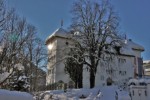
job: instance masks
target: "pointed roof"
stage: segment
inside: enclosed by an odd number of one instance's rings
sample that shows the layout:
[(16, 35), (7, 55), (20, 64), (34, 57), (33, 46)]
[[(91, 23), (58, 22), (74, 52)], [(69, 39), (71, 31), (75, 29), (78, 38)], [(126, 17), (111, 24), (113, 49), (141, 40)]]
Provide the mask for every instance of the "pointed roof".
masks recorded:
[(66, 38), (68, 32), (64, 29), (63, 28), (59, 28), (55, 30), (46, 40), (46, 45), (48, 41), (54, 37), (61, 37)]

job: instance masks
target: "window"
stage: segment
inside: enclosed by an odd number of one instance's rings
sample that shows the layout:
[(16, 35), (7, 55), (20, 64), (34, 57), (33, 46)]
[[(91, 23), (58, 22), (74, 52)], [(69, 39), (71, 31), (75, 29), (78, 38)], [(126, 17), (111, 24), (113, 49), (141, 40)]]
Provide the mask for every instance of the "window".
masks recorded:
[(134, 97), (134, 89), (132, 92), (132, 93)]
[(88, 67), (85, 69), (88, 71), (90, 71)]
[(101, 76), (101, 80), (104, 80), (104, 76), (102, 74)]
[(67, 43), (66, 41), (66, 45), (69, 45), (68, 41)]
[(136, 66), (136, 57), (134, 57), (134, 63)]
[(147, 96), (147, 91), (145, 89), (145, 96)]
[(123, 75), (122, 76), (126, 75), (126, 71), (119, 71), (119, 75)]
[(107, 69), (106, 72), (108, 74), (112, 74), (113, 73), (113, 69)]
[(126, 63), (126, 59), (120, 58), (119, 57), (118, 62), (122, 64), (125, 63)]
[(112, 61), (112, 57), (106, 57), (105, 60), (110, 61)]
[(118, 52), (116, 53), (120, 54), (120, 48), (122, 47), (116, 46), (113, 48)]

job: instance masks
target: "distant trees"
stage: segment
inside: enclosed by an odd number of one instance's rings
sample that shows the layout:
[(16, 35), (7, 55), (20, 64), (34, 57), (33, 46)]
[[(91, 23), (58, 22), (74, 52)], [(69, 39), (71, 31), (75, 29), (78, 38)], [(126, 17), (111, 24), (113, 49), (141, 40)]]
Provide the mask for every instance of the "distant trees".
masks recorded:
[[(109, 57), (108, 55), (114, 54), (115, 47), (120, 43), (120, 39), (118, 36), (118, 32), (117, 28), (119, 23), (118, 22), (118, 18), (115, 13), (113, 9), (113, 8), (108, 1), (109, 0), (102, 0), (98, 1), (94, 0), (93, 1), (89, 0), (80, 0), (76, 2), (75, 2), (72, 9), (73, 19), (71, 27), (71, 33), (75, 33), (74, 34), (72, 38), (78, 42), (84, 50), (83, 54), (82, 55), (83, 61), (82, 59), (82, 64), (86, 65), (88, 67), (90, 74), (90, 88), (93, 88), (95, 85), (95, 77), (97, 72), (97, 68), (99, 64), (100, 61), (105, 60), (106, 55)], [(75, 65), (72, 61), (68, 61), (68, 62), (72, 62), (72, 64), (68, 63), (71, 67), (74, 67)], [(73, 53), (72, 57), (75, 58), (74, 55), (79, 54), (77, 53), (75, 54)], [(78, 70), (79, 72), (81, 71), (79, 70)]]
[[(46, 56), (45, 52), (44, 43), (41, 39), (37, 38), (37, 34), (36, 28), (32, 25), (27, 23), (26, 19), (24, 18), (19, 17), (15, 12), (14, 8), (9, 10), (5, 7), (5, 3), (1, 0), (0, 3), (0, 50), (0, 74), (1, 75), (5, 72), (9, 73), (8, 74), (3, 80), (0, 80), (1, 87), (2, 86), (9, 81), (6, 80), (11, 80), (11, 79), (15, 72), (15, 65), (19, 63), (20, 63), (25, 67), (24, 71), (26, 76), (30, 77), (29, 78), (33, 77), (33, 67), (45, 66)], [(32, 80), (31, 82), (30, 80), (30, 84), (33, 84)], [(37, 74), (38, 73), (36, 73), (35, 78)]]

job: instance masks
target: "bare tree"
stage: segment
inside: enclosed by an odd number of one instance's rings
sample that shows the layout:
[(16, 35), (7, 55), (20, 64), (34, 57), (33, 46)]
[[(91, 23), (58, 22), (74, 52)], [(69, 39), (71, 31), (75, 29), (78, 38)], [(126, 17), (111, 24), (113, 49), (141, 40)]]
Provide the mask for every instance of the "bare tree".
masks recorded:
[(46, 67), (47, 56), (45, 46), (44, 48), (44, 43), (41, 39), (37, 38), (32, 38), (30, 42), (29, 40), (27, 46), (29, 52), (28, 55), (29, 53), (28, 57), (30, 66), (29, 70), (31, 71), (27, 74), (30, 74), (31, 78), (30, 79), (30, 84), (32, 85), (31, 87), (33, 88), (30, 88), (30, 91), (37, 91), (38, 89), (38, 83), (39, 85), (38, 80), (39, 78), (45, 75), (46, 74), (40, 74), (39, 71), (40, 71), (39, 68), (45, 69)]
[[(8, 17), (10, 18), (6, 20), (5, 23), (2, 28), (3, 29), (2, 34), (1, 45), (5, 46), (3, 47), (3, 51), (1, 55), (1, 59), (0, 63), (1, 65), (1, 72), (5, 72), (5, 71), (9, 72), (11, 70), (9, 69), (14, 70), (15, 63), (16, 64), (20, 62), (22, 62), (20, 58), (22, 58), (23, 47), (24, 47), (30, 36), (30, 33), (26, 33), (25, 30), (26, 32), (26, 23), (25, 19), (21, 19), (13, 12), (11, 12), (11, 16)], [(14, 72), (12, 71), (11, 71), (10, 75)], [(2, 83), (6, 81), (4, 79), (4, 81)]]
[[(13, 78), (15, 74), (16, 69), (15, 66), (16, 64), (21, 63), (25, 68), (26, 75), (31, 76), (33, 70), (31, 70), (35, 67), (38, 69), (39, 66), (44, 66), (45, 64), (43, 61), (45, 60), (46, 56), (44, 53), (44, 42), (37, 38), (36, 33), (36, 28), (32, 25), (28, 24), (25, 18), (21, 18), (16, 14), (14, 9), (8, 10), (4, 7), (4, 4), (1, 0), (0, 3), (0, 31), (0, 51), (0, 79), (2, 77), (4, 79), (1, 79), (0, 80), (1, 87), (3, 85), (1, 84), (7, 83), (7, 79)], [(6, 77), (4, 78), (4, 73)]]
[(80, 0), (76, 2), (75, 2), (73, 6), (72, 12), (73, 16), (73, 21), (71, 26), (71, 30), (75, 32), (74, 33), (75, 35), (73, 36), (74, 40), (77, 40), (84, 49), (85, 47), (84, 58), (85, 58), (84, 63), (85, 64), (87, 65), (90, 71), (90, 88), (93, 88), (95, 85), (95, 78), (97, 70), (98, 65), (101, 60), (104, 60), (105, 56), (106, 55), (115, 53), (112, 51), (116, 48), (113, 48), (118, 45), (120, 40), (118, 37), (118, 29), (117, 31), (118, 23), (118, 18), (115, 13), (112, 6), (110, 4), (107, 0), (102, 0), (98, 1), (94, 0), (93, 1), (89, 0)]

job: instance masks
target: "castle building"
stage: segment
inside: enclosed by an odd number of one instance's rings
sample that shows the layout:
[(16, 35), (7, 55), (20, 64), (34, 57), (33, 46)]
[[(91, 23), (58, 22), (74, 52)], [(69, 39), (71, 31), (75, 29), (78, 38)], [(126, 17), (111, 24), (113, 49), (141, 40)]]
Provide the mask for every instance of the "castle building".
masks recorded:
[[(126, 81), (130, 78), (137, 77), (141, 77), (143, 73), (142, 72), (142, 59), (141, 54), (144, 50), (144, 48), (140, 45), (136, 43), (129, 39), (130, 40), (126, 40), (126, 39), (122, 41), (124, 41), (124, 45), (119, 49), (120, 54), (114, 57), (113, 60), (110, 61), (110, 63), (106, 62), (100, 62), (99, 67), (98, 65), (95, 81), (95, 86), (99, 86), (106, 85), (110, 78), (114, 84), (118, 84), (122, 83)], [(48, 49), (48, 66), (47, 64), (48, 71), (46, 81), (47, 81), (46, 84), (52, 84), (61, 80), (62, 81), (66, 83), (67, 83), (71, 80), (64, 70), (64, 58), (67, 51), (65, 48), (70, 45), (71, 45), (71, 43), (68, 37), (68, 32), (62, 28), (59, 28), (51, 34), (46, 40), (46, 45)], [(83, 69), (83, 87), (88, 88), (90, 87), (89, 76), (90, 78), (88, 68), (87, 70), (85, 65)]]

